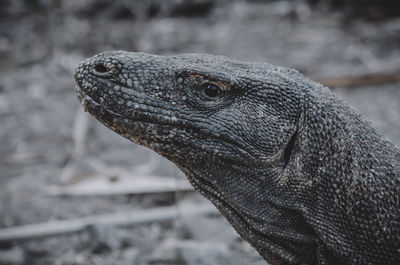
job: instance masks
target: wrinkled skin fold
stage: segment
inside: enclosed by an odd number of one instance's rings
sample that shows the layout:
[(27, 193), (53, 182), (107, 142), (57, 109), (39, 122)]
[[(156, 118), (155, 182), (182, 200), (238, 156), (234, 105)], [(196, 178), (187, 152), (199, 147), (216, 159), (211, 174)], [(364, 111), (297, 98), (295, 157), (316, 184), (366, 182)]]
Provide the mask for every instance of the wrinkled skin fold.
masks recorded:
[(202, 54), (186, 54), (175, 56), (160, 56), (120, 51), (100, 53), (82, 62), (75, 71), (76, 89), (80, 102), (88, 112), (112, 130), (138, 144), (147, 146), (176, 164), (185, 174), (195, 189), (212, 202), (245, 240), (249, 242), (270, 264), (400, 264), (400, 149), (378, 134), (374, 128), (352, 109), (328, 90), (293, 70), (264, 63), (248, 63), (231, 60), (225, 57)]

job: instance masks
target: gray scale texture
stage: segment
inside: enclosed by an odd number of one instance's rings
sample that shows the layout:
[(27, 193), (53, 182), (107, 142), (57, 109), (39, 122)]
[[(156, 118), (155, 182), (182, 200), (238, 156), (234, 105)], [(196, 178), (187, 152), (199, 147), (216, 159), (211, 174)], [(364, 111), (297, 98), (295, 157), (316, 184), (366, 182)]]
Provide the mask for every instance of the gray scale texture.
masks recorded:
[(185, 174), (195, 189), (212, 202), (245, 240), (249, 242), (270, 264), (398, 264), (400, 257), (400, 149), (376, 131), (374, 127), (353, 109), (326, 88), (293, 70), (264, 63), (248, 63), (231, 60), (226, 57), (202, 54), (186, 54), (175, 56), (160, 56), (120, 51), (100, 53), (82, 62), (75, 71), (78, 97), (85, 109), (109, 128), (134, 142), (148, 147), (175, 163)]

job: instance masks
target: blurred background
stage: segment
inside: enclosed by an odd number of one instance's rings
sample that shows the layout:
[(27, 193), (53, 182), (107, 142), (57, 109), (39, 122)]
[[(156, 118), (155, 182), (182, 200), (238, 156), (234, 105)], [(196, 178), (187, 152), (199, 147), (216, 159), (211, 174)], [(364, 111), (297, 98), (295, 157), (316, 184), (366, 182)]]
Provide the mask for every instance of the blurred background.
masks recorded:
[(199, 52), (225, 55), (235, 59), (249, 61), (262, 61), (298, 69), (306, 75), (328, 86), (373, 122), (379, 131), (400, 146), (400, 2), (395, 0), (267, 0), (263, 1), (215, 0), (97, 0), (0, 0), (0, 265), (90, 264), (145, 265), (173, 264), (186, 265), (256, 265), (266, 264), (252, 248), (240, 238), (212, 206), (193, 191), (180, 171), (170, 163), (149, 150), (134, 144), (115, 134), (84, 113), (75, 96), (73, 74), (74, 67), (83, 59), (105, 50), (125, 50), (164, 54)]

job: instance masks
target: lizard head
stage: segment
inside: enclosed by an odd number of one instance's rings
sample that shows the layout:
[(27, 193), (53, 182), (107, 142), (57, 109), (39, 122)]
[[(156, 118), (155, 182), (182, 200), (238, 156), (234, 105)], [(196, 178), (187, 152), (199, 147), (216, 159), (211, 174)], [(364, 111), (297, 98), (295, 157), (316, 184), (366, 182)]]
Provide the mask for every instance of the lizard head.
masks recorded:
[[(302, 79), (296, 71), (263, 63), (243, 63), (220, 56), (201, 54), (187, 54), (175, 56), (158, 56), (141, 53), (116, 51), (102, 53), (82, 62), (75, 71), (78, 97), (86, 110), (111, 129), (134, 142), (148, 147), (175, 163), (188, 177), (193, 186), (214, 203), (240, 234), (254, 246), (262, 255), (270, 260), (279, 257), (292, 262), (295, 256), (277, 239), (290, 237), (290, 229), (304, 228), (293, 223), (301, 222), (286, 211), (285, 200), (274, 200), (288, 194), (284, 187), (287, 163), (294, 163), (293, 151), (303, 109), (303, 98), (298, 81)], [(287, 231), (282, 230), (282, 226), (287, 227)]]
[(141, 53), (116, 52), (101, 53), (82, 62), (75, 71), (76, 87), (79, 99), (86, 110), (117, 133), (139, 144), (147, 146), (178, 164), (183, 161), (218, 161), (222, 163), (226, 160), (238, 164), (243, 164), (254, 167), (283, 166), (289, 158), (289, 150), (285, 150), (296, 130), (301, 108), (299, 104), (301, 99), (298, 92), (287, 88), (281, 89), (287, 69), (266, 64), (240, 63), (223, 57), (203, 54), (188, 54), (177, 56), (158, 56)]

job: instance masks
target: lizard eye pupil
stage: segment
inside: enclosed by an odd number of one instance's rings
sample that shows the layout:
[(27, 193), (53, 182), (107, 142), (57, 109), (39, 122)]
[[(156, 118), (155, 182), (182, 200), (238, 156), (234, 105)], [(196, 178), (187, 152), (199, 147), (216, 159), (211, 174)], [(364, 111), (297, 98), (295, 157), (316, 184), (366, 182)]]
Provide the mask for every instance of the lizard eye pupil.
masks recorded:
[(219, 88), (216, 84), (208, 83), (203, 86), (204, 92), (205, 95), (211, 99), (215, 99), (216, 98), (220, 95), (221, 91), (220, 86)]

